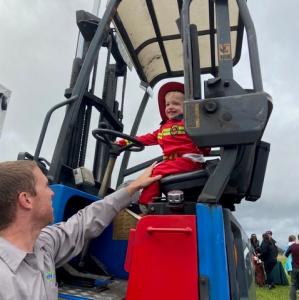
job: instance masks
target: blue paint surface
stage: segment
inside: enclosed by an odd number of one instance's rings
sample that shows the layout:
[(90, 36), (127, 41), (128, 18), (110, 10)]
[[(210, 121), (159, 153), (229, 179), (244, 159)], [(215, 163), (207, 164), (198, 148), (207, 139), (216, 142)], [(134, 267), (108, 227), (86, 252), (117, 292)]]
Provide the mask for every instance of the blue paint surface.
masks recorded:
[[(123, 279), (127, 279), (128, 273), (124, 269), (124, 265), (127, 247), (127, 240), (113, 240), (112, 236), (113, 232), (112, 224), (106, 228), (100, 236), (92, 241), (90, 245), (90, 250), (93, 256), (95, 256), (104, 266), (107, 272), (114, 277)], [(52, 205), (54, 210), (54, 223), (65, 221), (65, 215), (70, 216), (71, 214), (66, 211), (67, 203), (74, 197), (79, 197), (84, 199), (89, 204), (99, 199), (95, 196), (81, 191), (71, 187), (65, 186), (60, 184), (56, 184), (51, 186), (51, 187), (55, 194), (54, 196)]]
[(199, 255), (199, 270), (200, 276), (208, 277), (209, 285), (209, 300), (230, 300), (229, 277), (227, 259), (227, 254), (225, 244), (225, 238), (223, 216), (222, 207), (218, 205), (210, 206), (206, 204), (197, 204), (196, 210), (197, 216), (198, 251)]

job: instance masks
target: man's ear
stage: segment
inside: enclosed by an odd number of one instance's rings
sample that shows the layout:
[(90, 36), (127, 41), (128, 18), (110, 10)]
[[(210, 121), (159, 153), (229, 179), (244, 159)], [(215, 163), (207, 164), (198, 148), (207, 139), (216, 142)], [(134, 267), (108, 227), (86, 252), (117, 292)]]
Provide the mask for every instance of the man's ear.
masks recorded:
[(18, 202), (21, 207), (25, 209), (30, 209), (32, 208), (33, 200), (29, 193), (25, 192), (21, 192), (18, 197)]

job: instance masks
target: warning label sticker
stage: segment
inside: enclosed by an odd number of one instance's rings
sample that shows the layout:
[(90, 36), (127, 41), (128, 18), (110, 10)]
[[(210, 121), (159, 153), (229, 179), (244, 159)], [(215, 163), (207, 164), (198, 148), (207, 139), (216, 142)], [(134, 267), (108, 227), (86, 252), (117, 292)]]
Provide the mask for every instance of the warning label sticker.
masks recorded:
[(218, 50), (219, 56), (219, 60), (228, 60), (232, 58), (231, 51), (231, 44), (229, 43), (222, 43), (224, 44), (219, 44), (219, 52)]

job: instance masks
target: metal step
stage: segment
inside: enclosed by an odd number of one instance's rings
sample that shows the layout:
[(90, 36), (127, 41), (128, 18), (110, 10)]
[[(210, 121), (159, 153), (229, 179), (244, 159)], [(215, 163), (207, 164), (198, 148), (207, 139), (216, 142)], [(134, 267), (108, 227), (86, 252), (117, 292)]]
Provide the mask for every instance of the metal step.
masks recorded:
[(111, 284), (110, 284), (105, 288), (82, 288), (71, 286), (65, 285), (59, 289), (59, 293), (58, 298), (60, 300), (64, 299), (75, 300), (83, 299), (88, 300), (86, 299), (107, 300), (122, 300), (125, 298), (127, 286), (127, 280), (113, 280)]

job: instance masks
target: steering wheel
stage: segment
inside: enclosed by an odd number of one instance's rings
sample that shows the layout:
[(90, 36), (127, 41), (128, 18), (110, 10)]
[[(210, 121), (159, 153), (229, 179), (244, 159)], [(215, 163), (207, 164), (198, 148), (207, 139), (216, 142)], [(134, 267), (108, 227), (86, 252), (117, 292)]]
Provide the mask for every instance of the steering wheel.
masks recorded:
[[(105, 128), (97, 128), (92, 131), (93, 136), (98, 140), (106, 144), (110, 149), (110, 153), (114, 153), (114, 154), (118, 155), (122, 152), (128, 150), (134, 152), (138, 152), (143, 150), (144, 149), (144, 145), (136, 139), (133, 137), (123, 133), (113, 130)], [(117, 138), (117, 137), (125, 139), (129, 141), (130, 142), (129, 144), (125, 146), (121, 146), (116, 144), (109, 139), (109, 137), (112, 137)]]

